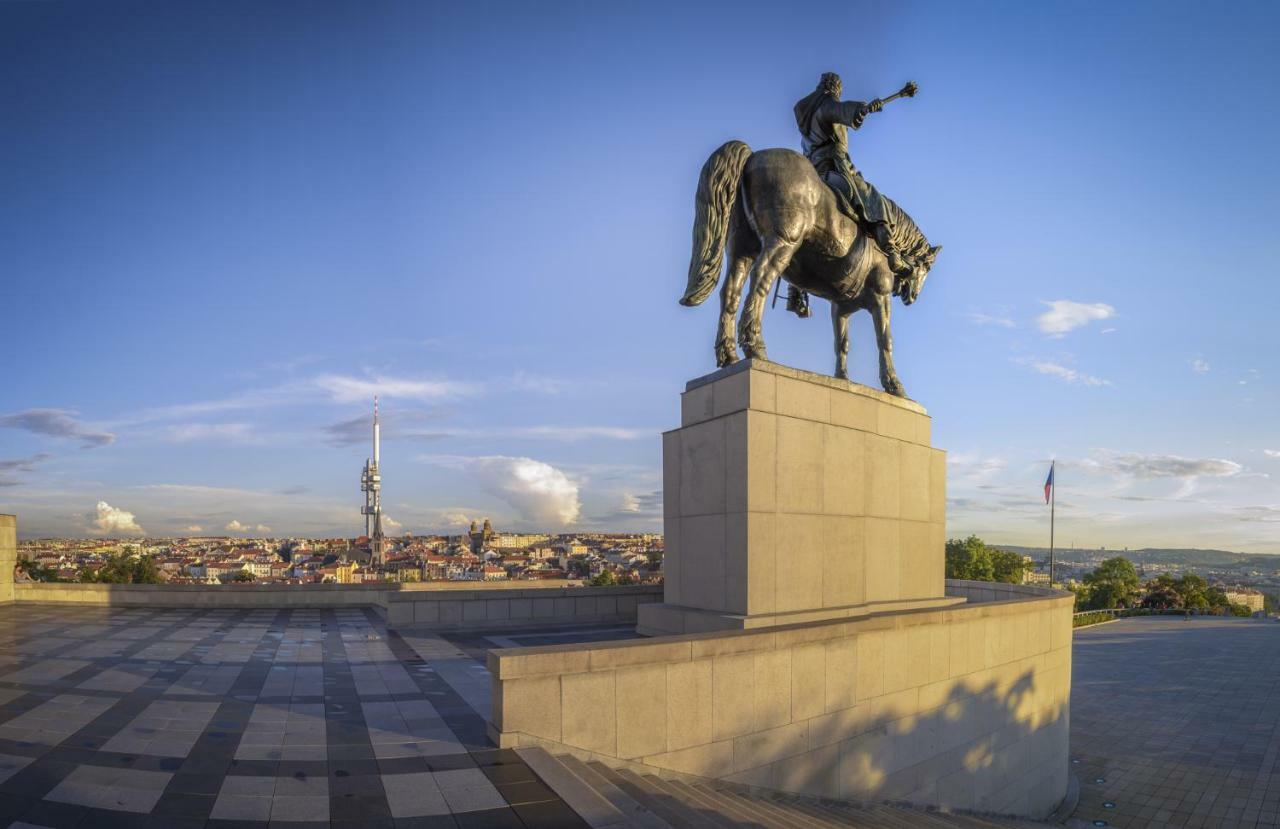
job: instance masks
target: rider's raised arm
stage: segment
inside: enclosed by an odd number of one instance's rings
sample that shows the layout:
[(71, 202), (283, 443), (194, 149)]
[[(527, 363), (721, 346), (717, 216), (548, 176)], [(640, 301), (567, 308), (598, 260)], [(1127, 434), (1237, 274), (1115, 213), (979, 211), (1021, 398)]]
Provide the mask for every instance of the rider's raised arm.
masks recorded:
[(868, 104), (858, 101), (833, 101), (823, 107), (822, 116), (831, 123), (838, 123), (856, 129), (860, 127), (868, 111)]

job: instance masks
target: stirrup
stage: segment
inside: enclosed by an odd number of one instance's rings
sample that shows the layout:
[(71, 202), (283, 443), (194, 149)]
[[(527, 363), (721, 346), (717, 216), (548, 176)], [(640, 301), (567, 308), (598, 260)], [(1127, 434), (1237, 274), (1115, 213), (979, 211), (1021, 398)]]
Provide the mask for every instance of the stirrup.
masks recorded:
[(808, 301), (808, 293), (791, 286), (789, 292), (786, 304), (786, 310), (796, 314), (799, 318), (807, 318), (811, 316), (811, 312)]

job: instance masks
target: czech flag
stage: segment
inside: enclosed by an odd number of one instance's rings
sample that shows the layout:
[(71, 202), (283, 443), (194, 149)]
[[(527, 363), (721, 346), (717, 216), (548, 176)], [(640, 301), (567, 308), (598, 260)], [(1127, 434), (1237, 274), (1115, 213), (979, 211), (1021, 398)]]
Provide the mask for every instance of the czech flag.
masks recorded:
[(1054, 467), (1057, 462), (1052, 462), (1050, 470), (1044, 486), (1044, 491), (1045, 503), (1049, 504), (1054, 484)]

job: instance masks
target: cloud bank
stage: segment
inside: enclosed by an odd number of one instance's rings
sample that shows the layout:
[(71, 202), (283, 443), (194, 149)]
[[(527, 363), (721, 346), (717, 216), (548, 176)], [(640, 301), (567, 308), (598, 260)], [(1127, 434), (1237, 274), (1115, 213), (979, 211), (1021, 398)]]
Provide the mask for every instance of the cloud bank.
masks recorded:
[(1018, 362), (1028, 366), (1038, 373), (1053, 377), (1069, 384), (1076, 384), (1091, 387), (1107, 387), (1113, 385), (1111, 381), (1081, 372), (1075, 369), (1055, 362), (1044, 360), (1019, 360)]
[(123, 535), (138, 536), (145, 535), (145, 531), (137, 522), (133, 513), (112, 506), (104, 501), (98, 501), (90, 532), (95, 535), (110, 536)]
[(501, 499), (517, 510), (522, 518), (538, 527), (562, 527), (578, 522), (581, 510), (579, 487), (564, 472), (547, 463), (525, 457), (490, 456), (470, 459), (465, 466), (484, 491)]
[(70, 410), (54, 409), (30, 409), (0, 417), (0, 427), (21, 429), (30, 432), (55, 437), (80, 440), (84, 448), (89, 448), (111, 444), (117, 439), (114, 434), (90, 429), (76, 420), (76, 412)]
[(1214, 477), (1231, 477), (1239, 474), (1245, 469), (1242, 465), (1226, 459), (1204, 458), (1190, 458), (1174, 455), (1130, 453), (1108, 453), (1080, 462), (1082, 467), (1140, 479)]

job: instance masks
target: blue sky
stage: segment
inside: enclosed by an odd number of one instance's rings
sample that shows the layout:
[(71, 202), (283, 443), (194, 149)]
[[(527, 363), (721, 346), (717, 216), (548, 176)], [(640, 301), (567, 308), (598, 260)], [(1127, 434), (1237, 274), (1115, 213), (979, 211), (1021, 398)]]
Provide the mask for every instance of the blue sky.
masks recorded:
[[(358, 481), (370, 395), (383, 395), (385, 507), (397, 527), (427, 533), (489, 515), (500, 528), (659, 529), (660, 431), (675, 426), (683, 381), (713, 370), (714, 308), (681, 309), (696, 175), (707, 154), (730, 137), (761, 147), (799, 145), (790, 109), (826, 69), (842, 73), (848, 98), (883, 96), (913, 78), (922, 92), (875, 115), (850, 140), (854, 162), (945, 248), (917, 305), (894, 313), (896, 364), (909, 393), (931, 411), (936, 445), (949, 450), (949, 531), (1010, 543), (1048, 542), (1040, 489), (1049, 457), (1059, 458), (1059, 541), (1084, 546), (1205, 546), (1280, 553), (1280, 435), (1276, 431), (1278, 198), (1277, 7), (1265, 4), (845, 4), (814, 14), (779, 15), (776, 4), (12, 3), (1, 5), (0, 238), (5, 382), (0, 387), (0, 511), (18, 512), (23, 535), (206, 532), (351, 535), (360, 524)], [(773, 360), (830, 373), (830, 330), (822, 308), (808, 321), (773, 311), (764, 324)], [(873, 339), (866, 317), (854, 322), (854, 379), (875, 383)]]

